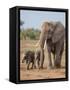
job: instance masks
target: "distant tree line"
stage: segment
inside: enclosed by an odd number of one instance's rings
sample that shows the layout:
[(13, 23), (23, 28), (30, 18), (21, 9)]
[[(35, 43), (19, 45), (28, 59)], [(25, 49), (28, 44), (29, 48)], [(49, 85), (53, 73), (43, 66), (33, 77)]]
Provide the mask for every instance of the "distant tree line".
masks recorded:
[(40, 36), (40, 30), (32, 28), (27, 28), (29, 29), (24, 30), (26, 29), (22, 29), (20, 32), (20, 39), (26, 39), (24, 40), (29, 39), (34, 40), (38, 40)]

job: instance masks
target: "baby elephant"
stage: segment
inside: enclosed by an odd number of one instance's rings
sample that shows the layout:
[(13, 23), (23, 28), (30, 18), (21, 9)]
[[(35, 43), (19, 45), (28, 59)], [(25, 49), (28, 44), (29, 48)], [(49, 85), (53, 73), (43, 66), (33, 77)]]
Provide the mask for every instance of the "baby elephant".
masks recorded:
[(24, 56), (22, 60), (22, 62), (23, 64), (25, 60), (27, 65), (27, 70), (29, 70), (29, 67), (32, 62), (32, 66), (31, 69), (36, 68), (35, 63), (35, 52), (33, 51), (27, 51)]
[(29, 70), (30, 64), (32, 63), (31, 69), (36, 68), (36, 61), (39, 69), (40, 59), (40, 51), (38, 49), (36, 52), (32, 51), (27, 51), (24, 56), (22, 60), (22, 64), (23, 63), (26, 61), (27, 66), (27, 70)]

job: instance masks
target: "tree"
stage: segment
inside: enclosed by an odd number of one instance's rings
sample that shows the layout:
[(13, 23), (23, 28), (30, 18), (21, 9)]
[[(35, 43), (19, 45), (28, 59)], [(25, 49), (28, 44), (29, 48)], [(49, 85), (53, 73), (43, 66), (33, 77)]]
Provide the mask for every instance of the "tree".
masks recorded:
[(23, 25), (24, 23), (24, 21), (20, 20), (20, 25)]

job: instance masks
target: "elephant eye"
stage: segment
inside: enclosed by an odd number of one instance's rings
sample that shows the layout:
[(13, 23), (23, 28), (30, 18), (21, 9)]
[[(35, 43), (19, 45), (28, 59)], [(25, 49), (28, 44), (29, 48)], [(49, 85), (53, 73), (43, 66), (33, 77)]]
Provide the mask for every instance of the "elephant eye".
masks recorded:
[(52, 31), (54, 30), (50, 29), (49, 28), (48, 33), (52, 33), (51, 34), (54, 32)]

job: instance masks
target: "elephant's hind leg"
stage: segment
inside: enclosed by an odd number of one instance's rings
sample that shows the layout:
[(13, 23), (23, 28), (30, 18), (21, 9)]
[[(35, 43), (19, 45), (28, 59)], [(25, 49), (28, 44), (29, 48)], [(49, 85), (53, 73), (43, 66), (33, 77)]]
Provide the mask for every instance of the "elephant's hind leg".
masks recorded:
[(60, 60), (61, 59), (60, 54), (56, 54), (55, 64), (54, 62), (55, 66), (55, 68), (60, 68), (61, 67)]

